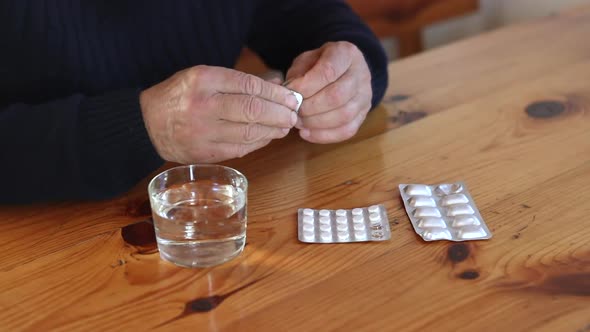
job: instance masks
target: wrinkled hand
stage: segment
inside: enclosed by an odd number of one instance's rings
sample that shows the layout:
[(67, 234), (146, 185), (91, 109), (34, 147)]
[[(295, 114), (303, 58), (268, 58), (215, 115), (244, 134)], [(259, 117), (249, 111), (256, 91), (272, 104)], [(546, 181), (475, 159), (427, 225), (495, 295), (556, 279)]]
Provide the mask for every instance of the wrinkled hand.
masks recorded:
[(293, 110), (297, 105), (297, 100), (287, 88), (265, 81), (260, 78), (233, 70), (219, 67), (197, 66), (178, 72), (168, 79), (142, 92), (140, 96), (140, 101), (143, 117), (148, 133), (155, 148), (163, 159), (184, 164), (195, 163), (212, 163), (243, 156), (268, 144), (271, 140), (284, 137), (296, 123), (297, 117)]
[(302, 94), (304, 100), (299, 112), (300, 119), (296, 127), (300, 129), (300, 136), (305, 140), (316, 143), (334, 143), (349, 139), (355, 135), (370, 109), (372, 96), (371, 79), (371, 74), (363, 55), (356, 46), (348, 42), (330, 42), (317, 49), (303, 53), (295, 59), (287, 74), (288, 87)]

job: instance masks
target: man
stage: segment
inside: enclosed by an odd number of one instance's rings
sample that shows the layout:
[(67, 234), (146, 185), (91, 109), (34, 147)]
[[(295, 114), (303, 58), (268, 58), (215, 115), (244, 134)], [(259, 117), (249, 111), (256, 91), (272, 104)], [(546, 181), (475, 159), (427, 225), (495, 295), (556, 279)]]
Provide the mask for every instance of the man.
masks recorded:
[[(346, 140), (355, 134), (370, 108), (380, 102), (387, 84), (386, 59), (378, 40), (342, 0), (207, 0), (173, 1), (155, 0), (99, 1), (70, 1), (0, 0), (0, 36), (4, 46), (0, 56), (0, 122), (3, 182), (0, 203), (74, 199), (103, 199), (122, 193), (167, 161), (183, 163), (212, 163), (242, 156), (285, 136), (295, 126), (302, 139), (315, 143), (330, 143)], [(230, 69), (235, 63), (244, 44), (256, 51), (268, 65), (286, 73), (287, 87)], [(289, 89), (300, 92), (305, 99), (297, 116), (293, 111), (297, 103)]]

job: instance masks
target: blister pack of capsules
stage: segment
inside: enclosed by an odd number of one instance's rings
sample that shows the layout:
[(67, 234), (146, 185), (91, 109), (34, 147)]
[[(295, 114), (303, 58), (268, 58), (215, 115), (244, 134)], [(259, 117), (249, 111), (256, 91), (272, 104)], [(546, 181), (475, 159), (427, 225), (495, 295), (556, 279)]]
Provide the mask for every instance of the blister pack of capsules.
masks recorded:
[(325, 209), (317, 210), (306, 208), (298, 210), (298, 232), (300, 241), (310, 243), (342, 243), (372, 241), (383, 241), (391, 238), (391, 233), (387, 215), (385, 208), (381, 205), (374, 205), (366, 208), (357, 208), (349, 210), (340, 209), (336, 210), (329, 210)]
[(400, 184), (399, 189), (407, 213), (415, 231), (426, 241), (444, 240), (457, 241), (489, 239), (492, 235), (475, 204), (464, 183), (459, 183), (432, 185), (416, 184)]

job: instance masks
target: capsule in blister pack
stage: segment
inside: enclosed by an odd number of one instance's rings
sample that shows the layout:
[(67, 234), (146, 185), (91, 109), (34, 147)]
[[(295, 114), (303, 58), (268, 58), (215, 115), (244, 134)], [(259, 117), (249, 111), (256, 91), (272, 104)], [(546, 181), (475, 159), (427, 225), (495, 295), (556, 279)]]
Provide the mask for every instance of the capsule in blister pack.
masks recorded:
[(390, 239), (391, 233), (387, 215), (385, 208), (381, 205), (375, 205), (365, 208), (357, 208), (349, 210), (340, 209), (336, 210), (329, 210), (325, 209), (317, 210), (306, 208), (298, 210), (298, 232), (300, 241), (310, 243), (340, 243), (374, 241), (382, 241)]
[(400, 184), (399, 189), (408, 215), (415, 231), (426, 241), (445, 240), (458, 241), (488, 239), (493, 236), (484, 221), (472, 198), (463, 182), (449, 184), (430, 185), (418, 184)]

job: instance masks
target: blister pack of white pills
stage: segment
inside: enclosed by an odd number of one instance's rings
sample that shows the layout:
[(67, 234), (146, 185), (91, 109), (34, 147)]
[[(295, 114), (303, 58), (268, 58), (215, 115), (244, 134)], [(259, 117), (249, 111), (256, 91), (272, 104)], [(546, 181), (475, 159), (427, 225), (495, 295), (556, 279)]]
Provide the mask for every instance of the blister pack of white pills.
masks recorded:
[(373, 241), (383, 241), (391, 238), (390, 226), (385, 208), (381, 205), (375, 205), (365, 208), (357, 208), (349, 210), (340, 209), (336, 210), (329, 210), (325, 209), (317, 210), (306, 208), (298, 210), (298, 236), (300, 241), (310, 243), (343, 243)]
[(476, 206), (474, 201), (463, 182), (448, 184), (431, 185), (417, 184), (400, 184), (399, 189), (407, 213), (415, 231), (426, 241), (444, 240), (459, 241), (489, 239), (492, 235)]

